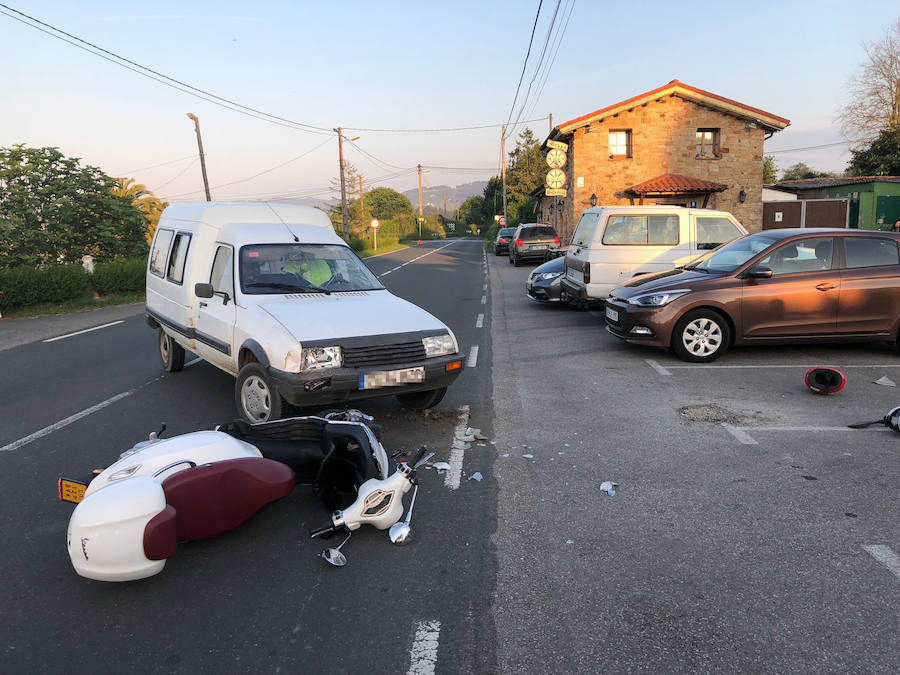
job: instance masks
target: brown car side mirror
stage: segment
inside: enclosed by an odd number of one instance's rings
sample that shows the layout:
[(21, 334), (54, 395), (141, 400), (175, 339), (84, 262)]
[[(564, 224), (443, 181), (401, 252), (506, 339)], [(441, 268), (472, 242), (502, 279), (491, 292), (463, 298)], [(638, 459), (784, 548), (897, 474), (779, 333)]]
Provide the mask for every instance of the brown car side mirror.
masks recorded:
[(773, 276), (773, 270), (770, 268), (761, 266), (758, 266), (747, 269), (742, 276), (745, 278), (757, 279), (770, 278)]

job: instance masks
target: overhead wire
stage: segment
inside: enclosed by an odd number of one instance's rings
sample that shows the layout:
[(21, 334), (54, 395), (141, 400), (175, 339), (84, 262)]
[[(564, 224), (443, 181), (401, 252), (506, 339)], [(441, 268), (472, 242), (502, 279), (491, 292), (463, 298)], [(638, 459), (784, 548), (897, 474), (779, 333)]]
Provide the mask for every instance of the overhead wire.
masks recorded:
[[(538, 92), (527, 114), (530, 117), (534, 112), (540, 100), (556, 59), (575, 7), (576, 0), (572, 0), (568, 6), (568, 13), (562, 29), (557, 31), (557, 36), (554, 41), (554, 45), (551, 49), (553, 53), (548, 66), (546, 67), (539, 86)], [(567, 12), (564, 6), (563, 13)]]
[(539, 0), (539, 3), (534, 22), (522, 70), (517, 87), (507, 120), (506, 126), (508, 126), (514, 110), (525, 74), (538, 21), (542, 5), (543, 0)]
[(145, 171), (185, 161), (192, 158), (196, 158), (196, 154), (192, 154), (187, 156), (161, 163), (149, 166), (139, 168), (120, 173), (119, 175), (126, 176), (129, 174), (133, 174), (141, 171)]
[[(200, 157), (195, 157), (192, 162), (191, 162), (172, 178), (161, 185), (154, 188), (158, 191), (161, 190), (176, 180), (180, 177), (196, 164)], [(203, 190), (197, 190), (193, 192), (199, 192)]]

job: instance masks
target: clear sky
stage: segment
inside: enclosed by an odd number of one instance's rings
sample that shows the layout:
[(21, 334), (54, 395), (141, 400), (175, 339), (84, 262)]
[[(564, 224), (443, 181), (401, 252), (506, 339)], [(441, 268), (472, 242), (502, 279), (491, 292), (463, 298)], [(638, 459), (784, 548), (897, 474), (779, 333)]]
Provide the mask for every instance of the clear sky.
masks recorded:
[[(539, 1), (453, 2), (157, 2), (135, 6), (109, 1), (0, 0), (6, 5), (175, 79), (272, 115), (323, 128), (420, 129), (504, 124), (508, 119)], [(792, 125), (766, 142), (782, 169), (801, 160), (818, 169), (843, 170), (849, 155), (845, 146), (786, 153), (776, 151), (841, 142), (835, 114), (844, 99), (848, 79), (865, 57), (862, 43), (880, 39), (900, 14), (897, 0), (754, 2), (652, 2), (610, 3), (576, 0), (545, 86), (536, 76), (521, 120), (552, 117), (557, 124), (677, 79), (790, 119)], [(203, 199), (191, 112), (199, 116), (214, 199), (326, 193), (338, 167), (336, 134), (311, 133), (242, 115), (153, 81), (0, 14), (0, 39), (5, 51), (0, 119), (0, 145), (54, 146), (114, 176), (131, 176), (165, 199)], [(346, 157), (369, 181), (407, 171), (379, 183), (402, 190), (416, 186), (415, 165), (482, 169), (481, 171), (431, 169), (422, 177), (425, 185), (453, 185), (489, 178), (499, 165), (499, 128), (466, 131), (418, 133), (348, 130), (359, 148), (345, 144)], [(544, 0), (519, 101), (530, 83), (557, 2)], [(573, 0), (561, 0), (557, 24), (563, 26)], [(539, 138), (547, 137), (548, 121), (529, 123)], [(543, 63), (552, 61), (554, 32)], [(285, 166), (244, 181), (279, 164)]]

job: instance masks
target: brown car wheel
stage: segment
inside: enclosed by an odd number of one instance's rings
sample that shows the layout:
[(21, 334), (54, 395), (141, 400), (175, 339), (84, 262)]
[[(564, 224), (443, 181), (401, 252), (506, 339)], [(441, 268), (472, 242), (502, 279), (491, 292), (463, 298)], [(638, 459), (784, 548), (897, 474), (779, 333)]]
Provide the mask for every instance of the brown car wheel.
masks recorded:
[(724, 354), (730, 343), (730, 330), (727, 322), (721, 314), (711, 309), (700, 308), (688, 312), (677, 322), (672, 335), (672, 347), (678, 357), (685, 361), (699, 363), (711, 362)]

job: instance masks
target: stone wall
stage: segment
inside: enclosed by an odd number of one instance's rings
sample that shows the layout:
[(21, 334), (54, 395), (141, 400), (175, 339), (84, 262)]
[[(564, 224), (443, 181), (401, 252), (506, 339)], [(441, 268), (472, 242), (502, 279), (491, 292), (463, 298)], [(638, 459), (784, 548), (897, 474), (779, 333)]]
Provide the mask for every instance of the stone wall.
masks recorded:
[[(594, 123), (558, 140), (569, 143), (566, 171), (568, 192), (559, 225), (561, 234), (570, 236), (583, 210), (590, 207), (590, 194), (597, 194), (598, 205), (629, 204), (630, 199), (621, 193), (625, 189), (668, 172), (729, 185), (726, 191), (711, 195), (707, 208), (729, 211), (750, 231), (760, 231), (762, 223), (762, 173), (764, 130), (748, 122), (676, 97), (669, 96)], [(696, 132), (698, 128), (720, 128), (721, 158), (696, 158)], [(611, 160), (608, 151), (608, 131), (632, 129), (632, 158)], [(552, 198), (543, 198), (544, 220), (548, 222), (547, 206)], [(667, 199), (645, 200), (644, 204), (665, 203)], [(739, 194), (742, 189), (746, 194), (746, 202), (740, 203)], [(577, 177), (584, 177), (583, 187), (577, 187)]]

